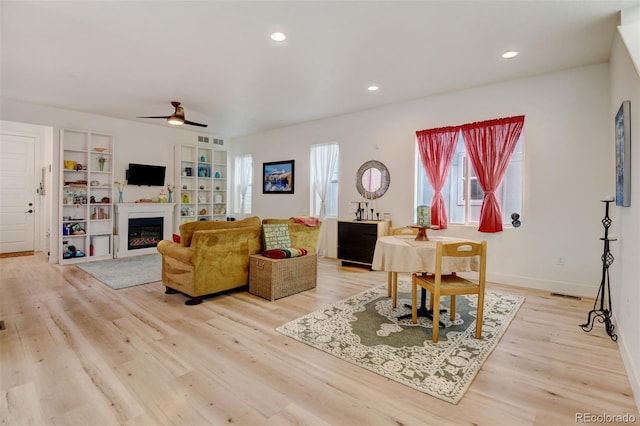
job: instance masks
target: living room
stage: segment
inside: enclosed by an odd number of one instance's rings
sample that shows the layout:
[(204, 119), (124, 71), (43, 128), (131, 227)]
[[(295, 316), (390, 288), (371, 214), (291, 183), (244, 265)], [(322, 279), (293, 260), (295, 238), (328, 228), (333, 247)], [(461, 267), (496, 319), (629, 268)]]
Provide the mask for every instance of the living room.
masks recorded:
[[(309, 149), (312, 144), (336, 142), (340, 145), (340, 168), (339, 217), (326, 219), (328, 258), (336, 258), (336, 220), (351, 220), (350, 202), (360, 198), (353, 183), (357, 169), (366, 160), (380, 160), (388, 167), (391, 177), (391, 188), (379, 201), (379, 210), (390, 214), (395, 227), (413, 223), (415, 210), (413, 188), (416, 156), (415, 131), (521, 114), (525, 115), (525, 200), (520, 228), (507, 228), (501, 233), (480, 235), (474, 227), (453, 225), (438, 234), (488, 240), (490, 247), (488, 281), (564, 295), (591, 298), (596, 296), (601, 275), (603, 197), (614, 192), (615, 158), (613, 120), (622, 101), (631, 100), (631, 126), (639, 122), (640, 84), (638, 57), (629, 52), (628, 41), (616, 34), (608, 61), (524, 78), (512, 79), (284, 127), (240, 136), (213, 135), (224, 139), (230, 158), (240, 154), (252, 153), (255, 182), (259, 181), (262, 163), (294, 159), (296, 163), (296, 191), (290, 195), (262, 194), (256, 184), (252, 195), (252, 215), (277, 218), (309, 213)], [(60, 128), (85, 129), (113, 134), (115, 142), (114, 180), (124, 180), (127, 165), (132, 162), (166, 165), (168, 177), (174, 175), (174, 145), (179, 144), (197, 144), (197, 135), (210, 134), (194, 129), (162, 127), (158, 125), (38, 104), (22, 100), (1, 98), (0, 117), (3, 121), (34, 124), (52, 128), (50, 145), (42, 147), (42, 165), (54, 164), (49, 178), (50, 194), (58, 194), (56, 169)], [(612, 296), (621, 355), (638, 405), (640, 390), (640, 315), (634, 307), (640, 297), (636, 278), (640, 272), (636, 254), (640, 251), (639, 215), (636, 200), (640, 199), (640, 186), (632, 185), (631, 207), (612, 207), (613, 230), (619, 238), (611, 247), (616, 261), (611, 269)], [(38, 232), (41, 250), (51, 249), (53, 257), (57, 246), (54, 234), (49, 242), (44, 235), (57, 221), (56, 197), (50, 197), (44, 206), (51, 214), (41, 220)], [(126, 186), (125, 201), (157, 197), (157, 189)], [(631, 168), (638, 169), (640, 150), (632, 150)], [(563, 265), (557, 265), (558, 255), (566, 258)]]

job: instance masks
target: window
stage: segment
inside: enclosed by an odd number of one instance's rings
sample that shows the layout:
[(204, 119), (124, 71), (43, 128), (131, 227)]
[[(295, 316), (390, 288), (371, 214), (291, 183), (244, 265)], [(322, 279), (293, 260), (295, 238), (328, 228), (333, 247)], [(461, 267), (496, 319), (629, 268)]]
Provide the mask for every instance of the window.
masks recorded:
[(234, 179), (235, 184), (234, 191), (234, 212), (240, 214), (250, 214), (252, 207), (252, 155), (249, 154), (235, 156)]
[[(484, 195), (477, 178), (476, 173), (469, 160), (463, 138), (459, 132), (456, 148), (447, 179), (442, 191), (446, 204), (448, 220), (450, 224), (478, 224), (480, 216), (480, 211)], [(503, 224), (511, 224), (511, 214), (515, 212), (522, 213), (523, 170), (523, 145), (524, 135), (521, 135), (510, 161), (507, 171), (496, 195), (500, 204)], [(416, 148), (416, 168), (417, 172), (416, 193), (416, 205), (431, 205), (434, 193), (427, 178), (420, 160), (418, 151)]]
[(325, 203), (325, 217), (338, 217), (338, 170), (339, 148), (337, 143), (323, 144), (315, 145), (311, 146), (310, 171), (310, 215), (320, 217), (321, 213), (321, 198), (316, 188), (322, 188), (325, 175), (328, 179), (326, 188)]

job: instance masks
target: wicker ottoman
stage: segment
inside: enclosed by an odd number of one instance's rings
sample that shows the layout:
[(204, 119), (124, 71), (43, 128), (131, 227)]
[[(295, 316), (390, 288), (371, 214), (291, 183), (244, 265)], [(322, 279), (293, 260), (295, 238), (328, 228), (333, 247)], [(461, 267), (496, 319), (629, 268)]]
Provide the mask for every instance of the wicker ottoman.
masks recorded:
[(249, 293), (262, 297), (271, 301), (297, 293), (314, 288), (316, 287), (317, 267), (317, 253), (311, 253), (304, 256), (294, 258), (280, 259), (274, 259), (265, 257), (261, 255), (251, 255), (249, 269)]

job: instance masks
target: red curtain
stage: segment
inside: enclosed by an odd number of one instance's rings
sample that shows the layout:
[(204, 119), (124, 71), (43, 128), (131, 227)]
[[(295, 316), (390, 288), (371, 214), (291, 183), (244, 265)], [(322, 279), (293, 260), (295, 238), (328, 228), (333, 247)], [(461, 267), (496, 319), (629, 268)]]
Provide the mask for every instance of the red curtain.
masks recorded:
[(499, 232), (503, 230), (502, 223), (501, 210), (497, 198), (494, 193), (501, 183), (522, 130), (524, 123), (524, 116), (516, 116), (463, 125), (461, 128), (467, 152), (478, 178), (479, 183), (484, 192), (484, 199), (481, 207), (479, 227), (479, 232)]
[(451, 162), (455, 151), (460, 128), (458, 127), (446, 127), (441, 128), (416, 131), (417, 140), (421, 161), (426, 174), (434, 190), (434, 194), (431, 205), (431, 224), (439, 226), (440, 229), (446, 229), (448, 224), (445, 201), (441, 191), (446, 181), (448, 175)]

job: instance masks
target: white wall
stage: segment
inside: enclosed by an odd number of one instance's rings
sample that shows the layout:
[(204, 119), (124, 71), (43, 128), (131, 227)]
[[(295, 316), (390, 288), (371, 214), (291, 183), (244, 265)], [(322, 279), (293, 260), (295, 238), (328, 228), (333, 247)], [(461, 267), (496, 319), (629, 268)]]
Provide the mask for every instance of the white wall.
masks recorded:
[[(602, 197), (612, 192), (611, 184), (613, 147), (604, 141), (610, 140), (609, 105), (609, 79), (607, 63), (487, 86), (302, 124), (234, 139), (232, 151), (253, 154), (255, 183), (253, 197), (254, 212), (262, 217), (286, 217), (309, 212), (308, 168), (310, 144), (337, 141), (340, 145), (340, 178), (339, 219), (352, 220), (350, 202), (359, 199), (354, 182), (357, 169), (363, 162), (373, 159), (381, 161), (390, 169), (391, 184), (388, 192), (379, 201), (379, 211), (391, 213), (394, 226), (410, 225), (413, 219), (414, 189), (415, 130), (461, 124), (488, 119), (525, 114), (525, 203), (522, 214), (523, 227), (496, 234), (481, 234), (474, 227), (452, 226), (442, 233), (488, 240), (490, 249), (489, 264), (490, 278), (494, 281), (545, 289), (556, 292), (594, 297), (599, 283), (601, 246), (598, 239), (601, 235)], [(262, 162), (296, 159), (295, 195), (262, 195), (260, 184)], [(329, 233), (334, 239), (330, 246), (335, 257), (335, 227)], [(565, 256), (565, 266), (555, 265), (557, 256)]]
[[(640, 408), (640, 310), (638, 306), (640, 299), (640, 264), (639, 260), (640, 246), (640, 166), (640, 84), (639, 68), (635, 67), (631, 56), (625, 46), (621, 37), (617, 36), (613, 44), (610, 62), (610, 75), (611, 93), (608, 120), (610, 124), (609, 136), (605, 142), (613, 146), (614, 140), (614, 118), (623, 100), (629, 100), (631, 104), (631, 135), (632, 139), (631, 160), (632, 169), (631, 207), (612, 207), (611, 217), (613, 221), (611, 230), (619, 236), (618, 241), (611, 243), (611, 251), (615, 259), (610, 269), (612, 305), (621, 351), (634, 392), (636, 403)], [(612, 174), (610, 184), (613, 188), (615, 184)], [(637, 39), (637, 33), (631, 33)], [(639, 56), (637, 49), (634, 53)]]
[[(167, 166), (165, 182), (174, 184), (174, 145), (179, 144), (197, 144), (197, 136), (206, 132), (195, 132), (186, 127), (176, 128), (148, 124), (50, 107), (12, 100), (0, 99), (0, 119), (54, 127), (53, 144), (49, 149), (51, 153), (50, 159), (53, 172), (51, 178), (55, 190), (50, 191), (52, 210), (51, 219), (49, 225), (52, 229), (50, 244), (51, 258), (55, 262), (58, 254), (58, 202), (61, 198), (58, 185), (59, 179), (59, 137), (61, 128), (69, 128), (96, 131), (114, 135), (114, 181), (125, 181), (125, 172), (129, 163), (137, 163)], [(157, 198), (161, 187), (149, 187), (127, 186), (124, 191), (124, 202), (133, 202), (142, 198)]]

